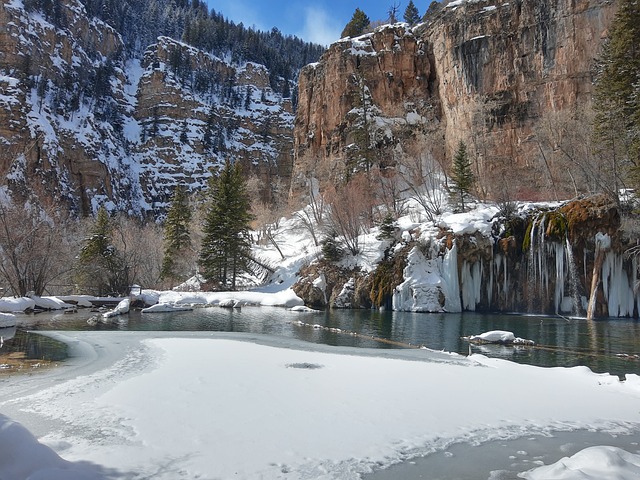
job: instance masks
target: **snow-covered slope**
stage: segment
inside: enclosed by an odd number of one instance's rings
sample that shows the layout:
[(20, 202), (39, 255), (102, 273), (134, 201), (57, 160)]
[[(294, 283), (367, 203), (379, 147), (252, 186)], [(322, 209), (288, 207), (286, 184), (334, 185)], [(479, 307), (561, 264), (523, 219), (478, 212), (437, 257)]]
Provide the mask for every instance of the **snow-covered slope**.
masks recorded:
[[(155, 44), (148, 46), (143, 58), (127, 58), (120, 32), (98, 19), (89, 17), (83, 5), (77, 0), (61, 1), (54, 17), (26, 5), (22, 0), (2, 2), (0, 9), (0, 139), (2, 146), (0, 173), (11, 189), (61, 201), (70, 209), (85, 214), (95, 212), (99, 206), (140, 215), (161, 213), (176, 184), (182, 183), (192, 190), (201, 190), (211, 173), (210, 169), (229, 159), (242, 162), (249, 172), (265, 180), (277, 176), (285, 179), (291, 163), (293, 112), (291, 98), (284, 98), (282, 93), (291, 91), (293, 84), (274, 90), (274, 81), (266, 67), (254, 63), (217, 57), (167, 37), (160, 37)], [(279, 183), (264, 181), (266, 198), (270, 198)], [(291, 83), (280, 78), (281, 85)]]

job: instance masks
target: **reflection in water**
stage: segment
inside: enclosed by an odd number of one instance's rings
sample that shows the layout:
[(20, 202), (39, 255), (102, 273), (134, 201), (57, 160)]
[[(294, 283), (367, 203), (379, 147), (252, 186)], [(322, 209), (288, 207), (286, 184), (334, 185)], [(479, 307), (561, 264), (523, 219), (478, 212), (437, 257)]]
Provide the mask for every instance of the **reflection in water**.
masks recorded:
[[(0, 329), (0, 336), (3, 340), (0, 350), (0, 355), (6, 355), (16, 353), (24, 354), (23, 358), (27, 359), (53, 361), (60, 361), (68, 358), (67, 345), (61, 342), (48, 337), (25, 331), (12, 327), (13, 332), (4, 332), (11, 329)], [(12, 333), (11, 337), (5, 336), (5, 333)]]
[[(580, 318), (572, 318), (473, 313), (439, 314), (359, 310), (337, 310), (315, 313), (292, 312), (282, 308), (247, 307), (241, 309), (199, 308), (192, 311), (148, 314), (135, 312), (119, 318), (117, 324), (89, 326), (86, 321), (91, 314), (81, 311), (74, 315), (54, 314), (20, 318), (21, 324), (26, 322), (31, 329), (50, 330), (66, 330), (110, 329), (160, 331), (213, 331), (242, 332), (290, 337), (305, 341), (331, 345), (376, 348), (399, 348), (394, 345), (376, 341), (373, 337), (468, 355), (470, 345), (461, 338), (495, 329), (512, 331), (516, 336), (533, 340), (540, 348), (519, 348), (488, 346), (471, 348), (473, 352), (539, 366), (568, 366), (585, 365), (597, 372), (608, 372), (613, 374), (640, 373), (640, 360), (632, 356), (640, 356), (640, 321), (629, 319), (619, 319), (588, 321)], [(329, 328), (358, 333), (353, 335), (329, 330)], [(316, 328), (298, 325), (299, 322), (328, 328)]]

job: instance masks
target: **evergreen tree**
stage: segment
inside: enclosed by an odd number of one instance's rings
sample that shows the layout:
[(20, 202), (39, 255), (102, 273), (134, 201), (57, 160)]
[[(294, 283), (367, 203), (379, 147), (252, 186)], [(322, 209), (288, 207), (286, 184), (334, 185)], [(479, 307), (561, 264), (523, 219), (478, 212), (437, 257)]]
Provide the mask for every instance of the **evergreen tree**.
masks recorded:
[(392, 239), (394, 236), (396, 227), (394, 218), (391, 213), (387, 213), (383, 219), (380, 225), (379, 229), (379, 233), (377, 239), (381, 240)]
[(218, 176), (212, 176), (209, 183), (208, 203), (203, 232), (204, 236), (200, 253), (199, 260), (202, 275), (208, 281), (217, 283), (221, 288), (228, 288), (235, 289), (237, 277), (240, 273), (249, 271), (251, 262), (250, 253), (250, 238), (249, 233), (252, 216), (250, 212), (250, 202), (245, 181), (239, 164), (227, 161)]
[(473, 188), (475, 181), (470, 160), (467, 153), (466, 144), (461, 141), (455, 154), (453, 161), (451, 176), (452, 184), (449, 188), (452, 200), (457, 209), (461, 212), (465, 212), (465, 200), (467, 202)]
[[(596, 113), (594, 125), (595, 140), (603, 153), (611, 157), (608, 170), (613, 169), (614, 174), (620, 170), (620, 176), (630, 178), (636, 187), (640, 187), (640, 3), (636, 0), (621, 0), (619, 7), (610, 29), (609, 37), (604, 45), (595, 86), (594, 107)], [(617, 184), (612, 191), (617, 194)]]
[(180, 268), (181, 264), (187, 259), (191, 245), (190, 225), (192, 214), (185, 188), (179, 185), (175, 190), (171, 205), (168, 211), (164, 227), (164, 242), (165, 244), (163, 262), (161, 272), (161, 278), (166, 279), (181, 279), (183, 274), (190, 273), (184, 268)]
[(357, 7), (349, 23), (347, 24), (342, 32), (341, 37), (356, 37), (362, 35), (370, 24), (370, 19), (363, 11), (358, 8)]
[(408, 24), (412, 26), (416, 24), (420, 21), (420, 17), (419, 12), (417, 8), (413, 2), (413, 0), (410, 0), (405, 10), (404, 15), (404, 19)]
[(128, 285), (122, 283), (124, 265), (113, 243), (113, 226), (105, 208), (101, 207), (98, 212), (94, 223), (90, 230), (88, 235), (83, 244), (76, 267), (76, 281), (83, 287), (96, 289), (98, 294), (107, 294), (122, 293), (127, 290)]
[(327, 233), (325, 237), (321, 242), (321, 250), (325, 259), (331, 262), (337, 262), (341, 260), (344, 256), (344, 250), (340, 244), (337, 237), (337, 233), (333, 230), (332, 230)]

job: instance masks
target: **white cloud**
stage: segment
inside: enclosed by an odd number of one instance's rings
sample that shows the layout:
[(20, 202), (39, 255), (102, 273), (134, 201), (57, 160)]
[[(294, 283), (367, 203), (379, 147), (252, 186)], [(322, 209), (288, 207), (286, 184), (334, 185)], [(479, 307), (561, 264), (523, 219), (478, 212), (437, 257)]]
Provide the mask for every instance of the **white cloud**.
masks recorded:
[(304, 24), (299, 36), (307, 41), (316, 43), (327, 46), (340, 38), (340, 34), (343, 28), (337, 19), (332, 17), (323, 9), (313, 6), (305, 8), (304, 19)]

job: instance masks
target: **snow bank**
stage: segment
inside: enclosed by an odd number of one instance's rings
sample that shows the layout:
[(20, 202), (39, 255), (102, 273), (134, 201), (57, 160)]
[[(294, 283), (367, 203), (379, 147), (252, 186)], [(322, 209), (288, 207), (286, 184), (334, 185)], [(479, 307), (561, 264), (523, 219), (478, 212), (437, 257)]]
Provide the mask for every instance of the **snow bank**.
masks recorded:
[(91, 308), (93, 305), (91, 301), (96, 299), (96, 297), (87, 295), (69, 295), (67, 296), (62, 296), (54, 297), (63, 302), (74, 304), (79, 307), (86, 308)]
[(10, 313), (17, 312), (23, 312), (34, 309), (36, 307), (36, 303), (33, 299), (24, 297), (16, 298), (8, 297), (0, 298), (0, 312)]
[(280, 306), (290, 308), (305, 303), (289, 288), (275, 292), (242, 291), (236, 292), (182, 292), (170, 291), (158, 292), (158, 302), (162, 303), (186, 305), (210, 305), (214, 306), (218, 305), (222, 302), (232, 302), (239, 305), (272, 306)]
[(570, 457), (565, 457), (552, 465), (539, 467), (519, 475), (528, 480), (591, 480), (596, 479), (619, 480), (628, 480), (640, 478), (640, 455), (630, 453), (617, 447), (603, 446), (587, 448)]
[(70, 304), (66, 303), (62, 300), (56, 297), (47, 297), (29, 296), (35, 303), (36, 307), (46, 310), (59, 310), (73, 308), (74, 306)]
[(59, 457), (53, 450), (39, 443), (29, 431), (21, 425), (0, 414), (0, 478), (6, 479), (51, 480), (94, 480), (96, 471), (90, 472), (81, 465), (68, 462)]
[[(178, 338), (174, 332), (74, 332), (68, 341), (100, 350), (102, 356), (80, 375), (72, 366), (61, 370), (52, 382), (45, 377), (8, 379), (0, 390), (0, 405), (21, 416), (15, 420), (42, 433), (42, 442), (55, 448), (66, 460), (111, 469), (113, 477), (166, 479), (185, 478), (221, 478), (354, 479), (376, 467), (387, 466), (408, 456), (442, 451), (454, 442), (479, 442), (548, 433), (556, 430), (591, 429), (615, 433), (636, 432), (640, 423), (640, 387), (607, 375), (597, 375), (584, 368), (537, 368), (474, 355), (470, 359), (424, 350), (388, 352), (346, 349), (337, 354), (336, 349), (261, 336), (278, 347), (237, 341), (251, 336), (189, 332), (189, 338)], [(32, 441), (22, 441), (20, 455), (0, 463), (0, 478), (17, 478), (6, 473), (33, 466), (30, 451), (40, 447)], [(47, 470), (59, 468), (59, 459), (50, 455), (36, 478), (57, 478)], [(15, 445), (13, 436), (3, 435), (0, 426), (0, 456)], [(393, 406), (380, 415), (380, 405)], [(397, 356), (383, 359), (372, 355)]]

